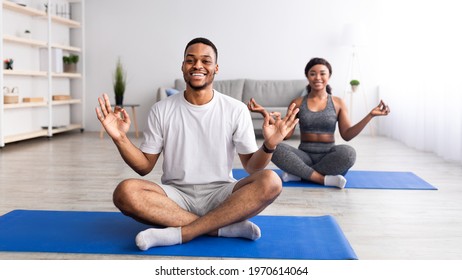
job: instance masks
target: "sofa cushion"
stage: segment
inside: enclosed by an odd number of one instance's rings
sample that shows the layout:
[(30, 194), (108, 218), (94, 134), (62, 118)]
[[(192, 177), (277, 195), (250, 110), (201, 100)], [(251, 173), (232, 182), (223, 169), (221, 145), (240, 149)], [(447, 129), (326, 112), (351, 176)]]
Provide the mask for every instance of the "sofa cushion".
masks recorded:
[(234, 80), (220, 80), (214, 81), (214, 87), (217, 91), (230, 96), (238, 100), (242, 101), (243, 92), (244, 86), (244, 79), (236, 79)]
[(291, 101), (296, 98), (299, 97), (307, 84), (307, 80), (253, 80), (247, 79), (245, 81), (242, 101), (246, 103), (253, 97), (261, 105), (265, 107), (275, 107), (288, 106)]
[(186, 89), (186, 85), (184, 80), (182, 79), (175, 79), (174, 86), (174, 88), (180, 91), (180, 92), (185, 90)]

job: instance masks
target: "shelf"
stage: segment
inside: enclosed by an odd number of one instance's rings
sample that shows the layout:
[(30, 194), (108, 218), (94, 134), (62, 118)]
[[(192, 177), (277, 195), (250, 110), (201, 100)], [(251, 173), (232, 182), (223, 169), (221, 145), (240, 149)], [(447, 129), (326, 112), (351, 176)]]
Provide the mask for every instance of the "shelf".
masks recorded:
[(10, 104), (4, 104), (4, 108), (7, 109), (15, 109), (24, 108), (41, 107), (45, 107), (47, 106), (47, 102), (20, 102), (22, 103)]
[[(26, 76), (41, 77), (45, 77), (47, 76), (47, 72), (41, 71), (35, 71), (15, 70), (4, 70), (3, 74), (13, 76)], [(79, 73), (52, 73), (52, 77), (59, 78), (80, 78), (83, 76)]]
[(48, 15), (43, 11), (37, 10), (39, 9), (31, 8), (26, 6), (22, 6), (18, 4), (8, 1), (4, 0), (3, 3), (3, 8), (7, 10), (13, 11), (19, 13), (30, 16), (45, 17)]
[(52, 101), (52, 105), (54, 106), (61, 105), (78, 104), (82, 103), (80, 99), (71, 99), (69, 100), (64, 100), (56, 101)]
[[(78, 129), (83, 130), (85, 121), (83, 101), (85, 97), (84, 73), (65, 68), (68, 72), (63, 72), (60, 66), (61, 54), (65, 55), (76, 54), (82, 57), (79, 65), (83, 72), (85, 48), (84, 41), (85, 27), (84, 22), (85, 0), (78, 0), (24, 1), (25, 5), (20, 4), (7, 0), (1, 0), (0, 11), (0, 52), (3, 52), (6, 45), (10, 57), (23, 57), (25, 65), (15, 65), (13, 70), (1, 69), (0, 88), (12, 83), (18, 86), (24, 86), (25, 91), (33, 91), (33, 95), (27, 99), (21, 97), (18, 103), (12, 103), (4, 104), (0, 99), (0, 148), (7, 143), (20, 141), (44, 136), (51, 137), (55, 134)], [(19, 34), (13, 30), (23, 30), (25, 22), (37, 28), (37, 33), (31, 34)], [(73, 19), (69, 19), (66, 15), (54, 13), (52, 7), (58, 10), (67, 6), (72, 13)], [(63, 121), (62, 126), (50, 126), (57, 120)], [(45, 9), (44, 3), (50, 4), (49, 14)], [(18, 101), (14, 98), (6, 98), (7, 102)], [(52, 67), (47, 66), (51, 58)], [(38, 102), (23, 102), (25, 100)]]
[(8, 143), (20, 141), (28, 139), (40, 137), (47, 136), (47, 130), (39, 130), (37, 131), (36, 131), (25, 133), (8, 136), (5, 136), (4, 141), (6, 143)]
[(26, 76), (41, 77), (45, 77), (47, 76), (47, 72), (39, 71), (34, 71), (16, 70), (3, 70), (4, 75), (19, 76)]
[(45, 47), (47, 46), (47, 42), (38, 40), (31, 39), (8, 35), (4, 35), (3, 38), (3, 39), (5, 42), (22, 44), (27, 45), (29, 45), (35, 47)]
[[(47, 42), (45, 41), (38, 40), (25, 38), (9, 35), (5, 35), (4, 34), (3, 39), (5, 42), (29, 45), (33, 47), (47, 47)], [(54, 43), (50, 45), (52, 46), (50, 47), (55, 48), (76, 53), (80, 53), (82, 48), (61, 44)]]
[(80, 78), (83, 76), (79, 73), (53, 73), (52, 76), (56, 78)]
[[(48, 102), (20, 102), (22, 103), (8, 104), (4, 104), (4, 108), (7, 109), (31, 108), (36, 107), (44, 107), (48, 106)], [(54, 106), (65, 105), (77, 104), (81, 104), (81, 100), (79, 99), (70, 99), (68, 100), (52, 101), (52, 105)]]
[[(19, 5), (15, 3), (13, 3), (9, 1), (3, 0), (3, 8), (7, 10), (13, 11), (19, 13), (30, 16), (42, 17), (46, 18), (48, 16), (46, 12), (37, 9)], [(69, 19), (54, 15), (51, 15), (51, 18), (52, 22), (60, 24), (67, 26), (71, 28), (78, 28), (82, 27), (80, 22)]]
[(76, 52), (74, 53), (79, 53), (81, 52), (81, 48), (72, 46), (65, 45), (59, 44), (52, 44), (51, 47), (66, 50), (64, 51)]
[(61, 133), (69, 131), (78, 129), (82, 129), (83, 127), (82, 125), (78, 124), (70, 124), (70, 125), (62, 127), (52, 129), (53, 134)]
[(70, 19), (65, 18), (53, 15), (52, 14), (51, 19), (53, 22), (67, 26), (71, 28), (80, 28), (81, 26), (80, 22), (75, 21)]

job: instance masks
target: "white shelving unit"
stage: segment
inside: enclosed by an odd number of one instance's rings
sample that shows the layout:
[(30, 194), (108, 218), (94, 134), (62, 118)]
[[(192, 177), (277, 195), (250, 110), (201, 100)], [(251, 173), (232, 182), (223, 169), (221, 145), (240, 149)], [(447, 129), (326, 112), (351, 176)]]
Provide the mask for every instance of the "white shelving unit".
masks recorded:
[[(84, 130), (85, 75), (84, 44), (84, 0), (35, 0), (23, 1), (24, 6), (11, 1), (1, 0), (0, 17), (2, 24), (0, 30), (0, 49), (2, 57), (2, 66), (0, 70), (0, 87), (15, 88), (19, 89), (19, 103), (5, 104), (2, 96), (0, 100), (0, 148), (9, 143), (44, 136), (51, 137), (55, 134), (73, 130)], [(78, 69), (77, 73), (64, 73), (59, 70), (54, 72), (56, 63), (53, 59), (63, 59), (53, 56), (55, 50), (60, 50), (64, 55), (75, 54), (79, 56)], [(3, 59), (14, 58), (13, 70), (6, 70), (3, 66)], [(36, 98), (39, 102), (23, 102), (24, 97)], [(66, 96), (65, 100), (53, 100), (54, 95)], [(21, 32), (26, 29), (31, 31), (30, 37), (26, 37)], [(69, 13), (57, 13), (61, 9)]]

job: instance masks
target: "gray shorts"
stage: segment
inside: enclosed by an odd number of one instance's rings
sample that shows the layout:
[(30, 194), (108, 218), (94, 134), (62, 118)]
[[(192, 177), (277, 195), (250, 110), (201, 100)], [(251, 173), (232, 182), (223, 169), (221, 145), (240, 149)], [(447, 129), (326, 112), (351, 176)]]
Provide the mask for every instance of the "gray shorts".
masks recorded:
[(224, 201), (232, 194), (234, 187), (238, 181), (235, 182), (218, 184), (196, 185), (177, 186), (158, 184), (163, 189), (167, 196), (175, 202), (182, 208), (199, 216), (202, 216), (214, 209)]

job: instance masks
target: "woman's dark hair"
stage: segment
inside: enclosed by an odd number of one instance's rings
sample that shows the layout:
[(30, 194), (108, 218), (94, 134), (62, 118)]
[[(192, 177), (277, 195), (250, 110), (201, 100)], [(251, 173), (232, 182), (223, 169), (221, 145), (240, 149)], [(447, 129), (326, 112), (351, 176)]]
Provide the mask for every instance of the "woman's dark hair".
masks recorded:
[(192, 39), (186, 46), (185, 49), (184, 54), (186, 54), (186, 50), (187, 50), (189, 46), (199, 43), (201, 43), (210, 46), (213, 50), (215, 54), (216, 58), (215, 64), (216, 62), (217, 64), (218, 56), (218, 52), (216, 46), (208, 39), (200, 37)]
[[(329, 71), (329, 78), (332, 74), (332, 68), (329, 62), (326, 60), (322, 58), (320, 58), (314, 57), (316, 58), (312, 58), (307, 64), (305, 68), (305, 76), (308, 77), (308, 73), (311, 68), (316, 65), (323, 65), (327, 67)], [(328, 94), (332, 94), (332, 89), (330, 85), (326, 85), (326, 90)], [(308, 93), (311, 91), (311, 87), (309, 84), (307, 87), (307, 91)]]

